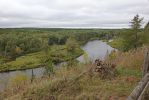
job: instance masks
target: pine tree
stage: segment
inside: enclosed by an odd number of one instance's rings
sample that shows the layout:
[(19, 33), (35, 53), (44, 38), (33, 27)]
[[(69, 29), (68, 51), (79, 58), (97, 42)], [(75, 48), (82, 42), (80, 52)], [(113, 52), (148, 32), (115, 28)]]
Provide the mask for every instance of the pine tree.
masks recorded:
[(140, 40), (141, 36), (140, 38), (140, 34), (142, 34), (141, 31), (141, 24), (143, 20), (143, 18), (140, 18), (139, 15), (137, 15), (135, 16), (134, 17), (131, 21), (130, 24), (131, 28), (129, 30), (125, 30), (122, 34), (121, 32), (122, 44), (123, 42), (122, 46), (122, 50), (125, 51), (127, 51), (131, 49), (135, 49), (134, 48), (136, 49), (137, 47), (142, 45), (142, 42)]
[(141, 27), (141, 24), (143, 20), (143, 18), (140, 18), (138, 14), (135, 16), (134, 17), (131, 21), (130, 23), (132, 24), (130, 25), (132, 30), (132, 34), (134, 35), (135, 44), (134, 42), (134, 48), (137, 48), (139, 44), (139, 40), (138, 33)]

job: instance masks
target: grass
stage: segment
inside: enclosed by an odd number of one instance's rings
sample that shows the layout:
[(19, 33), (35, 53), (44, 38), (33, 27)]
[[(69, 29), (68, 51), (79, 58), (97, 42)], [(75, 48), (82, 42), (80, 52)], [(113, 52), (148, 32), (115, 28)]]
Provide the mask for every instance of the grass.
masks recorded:
[(122, 52), (120, 51), (116, 52), (112, 52), (109, 57), (109, 58), (111, 61), (112, 62), (120, 66), (133, 70), (141, 70), (143, 65), (144, 57), (145, 52), (144, 52), (146, 47), (142, 47), (140, 48), (139, 48), (135, 50), (131, 50), (127, 52)]
[(2, 93), (0, 93), (0, 99), (8, 98), (6, 99), (9, 100), (49, 100), (53, 98), (59, 100), (82, 100), (86, 99), (93, 100), (97, 99), (104, 100), (118, 99), (119, 100), (125, 100), (126, 98), (131, 92), (136, 85), (140, 78), (140, 77), (134, 75), (129, 75), (128, 77), (128, 73), (130, 74), (131, 72), (132, 71), (126, 72), (121, 72), (119, 69), (120, 72), (117, 77), (116, 77), (112, 80), (102, 80), (98, 77), (89, 77), (88, 74), (87, 74), (80, 78), (76, 80), (76, 77), (91, 66), (93, 66), (90, 64), (78, 64), (78, 65), (71, 68), (62, 67), (58, 70), (56, 72), (53, 78), (48, 78), (46, 77), (41, 79), (37, 79), (31, 84), (30, 85), (30, 81), (26, 81), (26, 83), (22, 85), (18, 86), (17, 84), (17, 88), (14, 86), (7, 89)]
[(2, 64), (3, 63), (5, 59), (4, 58), (0, 56), (0, 64)]
[(36, 67), (40, 67), (38, 66), (42, 63), (40, 63), (40, 58), (42, 54), (43, 53), (39, 52), (37, 53), (27, 54), (27, 55), (16, 58), (16, 60), (15, 61), (11, 61), (0, 65), (0, 70), (1, 72), (4, 71), (16, 70), (27, 69)]
[(123, 49), (122, 48), (122, 44), (123, 45), (122, 41), (119, 37), (118, 39), (113, 39), (113, 41), (108, 42), (108, 46), (109, 44), (110, 46), (119, 50)]
[(54, 62), (58, 63), (61, 62), (68, 61), (68, 60), (76, 58), (83, 54), (85, 52), (80, 48), (74, 48), (76, 49), (72, 52), (71, 53), (67, 51), (65, 46), (54, 46), (52, 47), (53, 49), (51, 51), (51, 56)]
[(108, 42), (108, 40), (106, 39), (102, 39), (102, 42)]
[[(93, 66), (92, 63), (84, 64), (77, 64), (73, 66), (69, 67), (63, 66), (56, 70), (54, 76), (49, 78), (50, 77), (44, 76), (45, 77), (39, 79), (35, 79), (32, 84), (31, 84), (29, 79), (24, 82), (26, 83), (10, 86), (12, 85), (8, 86), (6, 90), (0, 93), (0, 99), (13, 100), (49, 100), (53, 99), (60, 100), (108, 100), (126, 100), (127, 96), (131, 93), (135, 86), (137, 85), (141, 78), (141, 70), (140, 66), (143, 62), (144, 52), (144, 48), (140, 48), (135, 51), (123, 52), (116, 52), (112, 53), (109, 57), (111, 61), (117, 65), (116, 68), (117, 74), (114, 78), (110, 80), (106, 79), (100, 79), (99, 77), (95, 76), (91, 77), (89, 73), (89, 72), (79, 78), (77, 78), (79, 75), (86, 71)], [(19, 78), (15, 78), (15, 80), (18, 79)], [(140, 59), (139, 61), (137, 60)], [(135, 63), (138, 62), (140, 63)]]
[[(15, 61), (11, 61), (6, 63), (1, 64), (0, 67), (0, 72), (7, 71), (18, 70), (29, 69), (43, 66), (42, 62), (42, 58), (43, 58), (45, 54), (44, 51), (40, 51), (42, 52), (39, 52), (28, 54), (27, 55), (16, 58), (16, 60)], [(81, 48), (76, 48), (75, 52), (71, 53), (68, 54), (66, 49), (65, 46), (52, 46), (51, 48), (51, 52), (52, 60), (58, 63), (65, 61), (66, 61), (73, 58), (73, 59), (81, 55), (82, 53), (83, 55), (83, 50), (79, 49)]]
[(142, 74), (140, 70), (135, 70), (129, 69), (119, 66), (117, 68), (117, 73), (122, 76), (126, 76), (130, 77), (128, 76), (138, 77), (138, 78), (142, 76)]

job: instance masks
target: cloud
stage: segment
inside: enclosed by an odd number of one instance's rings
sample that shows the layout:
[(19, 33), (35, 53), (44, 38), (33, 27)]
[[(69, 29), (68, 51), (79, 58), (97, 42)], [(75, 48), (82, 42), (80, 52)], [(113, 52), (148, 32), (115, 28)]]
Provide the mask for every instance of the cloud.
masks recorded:
[(147, 0), (0, 0), (0, 27), (89, 27), (110, 28), (120, 28), (129, 27), (129, 21), (132, 19), (134, 15), (138, 14), (142, 17), (144, 17), (144, 23), (145, 23), (149, 21), (149, 1)]

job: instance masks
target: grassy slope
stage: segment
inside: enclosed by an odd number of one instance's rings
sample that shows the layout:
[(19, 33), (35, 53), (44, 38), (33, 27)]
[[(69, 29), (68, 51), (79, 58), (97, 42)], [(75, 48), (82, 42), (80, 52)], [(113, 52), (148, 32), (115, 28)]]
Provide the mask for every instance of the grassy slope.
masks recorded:
[(40, 63), (40, 58), (42, 54), (43, 53), (39, 52), (37, 53), (27, 54), (27, 55), (16, 58), (16, 60), (15, 61), (11, 61), (0, 65), (0, 71), (4, 71), (13, 70), (25, 69), (30, 68), (39, 67)]
[[(24, 56), (19, 57), (14, 61), (8, 62), (0, 65), (0, 70), (1, 72), (4, 71), (17, 70), (26, 69), (38, 67), (42, 66), (41, 60), (45, 54), (44, 51), (40, 51), (42, 52), (39, 52), (28, 54)], [(71, 59), (70, 57), (75, 58), (81, 55), (82, 53), (83, 55), (83, 51), (79, 48), (76, 48), (75, 52), (68, 55), (66, 48), (63, 46), (53, 46), (51, 47), (52, 51), (52, 54), (51, 52), (53, 60), (59, 60), (57, 61), (61, 62)]]
[[(126, 98), (131, 92), (138, 83), (141, 77), (141, 71), (140, 71), (143, 61), (144, 48), (143, 50), (142, 48), (135, 51), (131, 51), (123, 53), (121, 52), (115, 53), (117, 54), (112, 54), (111, 57), (112, 61), (116, 63), (118, 65), (117, 68), (118, 75), (115, 79), (111, 80), (102, 80), (97, 77), (90, 78), (88, 75), (86, 75), (78, 80), (75, 80), (76, 77), (83, 72), (89, 67), (92, 65), (90, 64), (84, 65), (80, 65), (72, 66), (72, 68), (61, 67), (59, 70), (57, 70), (53, 78), (48, 78), (46, 77), (41, 79), (37, 79), (31, 84), (30, 85), (30, 80), (17, 84), (17, 83), (7, 89), (2, 93), (0, 93), (0, 99), (5, 99), (3, 98), (10, 100), (24, 100), (28, 99), (35, 100), (48, 100), (51, 98), (55, 98), (61, 100), (82, 100), (87, 99), (92, 100), (96, 99), (107, 100), (125, 100)], [(114, 46), (119, 49), (120, 44), (116, 44), (119, 43), (114, 41), (110, 44)], [(66, 53), (64, 50), (60, 55)], [(60, 58), (58, 54), (55, 58)], [(70, 55), (66, 57), (64, 58), (69, 58)], [(33, 57), (29, 57), (30, 60)]]
[[(104, 100), (125, 100), (126, 98), (131, 92), (138, 83), (141, 77), (141, 73), (140, 66), (143, 62), (143, 56), (144, 50), (141, 48), (136, 51), (131, 51), (124, 53), (119, 53), (113, 54), (111, 60), (113, 60), (117, 65), (116, 69), (118, 74), (113, 80), (102, 80), (98, 77), (90, 77), (89, 73), (86, 74), (82, 77), (76, 80), (76, 76), (77, 78), (81, 73), (85, 71), (93, 65), (91, 64), (79, 64), (70, 68), (65, 67), (61, 67), (58, 71), (57, 69), (53, 78), (49, 78), (45, 77), (45, 78), (35, 80), (31, 85), (29, 79), (28, 82), (23, 83), (23, 85), (20, 84), (16, 85), (11, 86), (13, 87), (9, 87), (4, 92), (0, 94), (0, 99), (2, 99), (6, 98), (9, 100), (23, 100), (27, 99), (38, 100), (48, 100), (51, 98), (55, 98), (59, 100), (82, 100), (86, 99), (93, 100), (97, 99)], [(140, 62), (135, 64), (134, 62)], [(129, 60), (133, 58), (133, 60)], [(140, 67), (135, 67), (138, 66)]]
[[(120, 100), (125, 100), (125, 99), (130, 93), (136, 85), (140, 78), (140, 76), (136, 76), (136, 74), (132, 74), (131, 72), (138, 73), (134, 70), (131, 70), (128, 72), (125, 71), (129, 69), (122, 69), (124, 70), (119, 69), (120, 73), (119, 74), (115, 79), (111, 80), (101, 80), (100, 78), (96, 77), (89, 78), (88, 74), (81, 78), (77, 80), (75, 78), (89, 67), (92, 65), (88, 64), (86, 65), (82, 65), (77, 67), (73, 66), (73, 68), (69, 69), (64, 68), (64, 67), (56, 71), (55, 77), (51, 79), (49, 78), (39, 79), (35, 80), (33, 84), (30, 84), (29, 80), (27, 83), (26, 83), (20, 86), (17, 85), (17, 87), (14, 86), (10, 88), (4, 92), (0, 95), (1, 99), (7, 98), (9, 100), (23, 100), (27, 99), (38, 100), (47, 100), (50, 98), (55, 98), (59, 100), (82, 100), (86, 99), (93, 100), (97, 99), (106, 100), (113, 99), (113, 100), (117, 99)], [(128, 74), (129, 72), (129, 76)]]

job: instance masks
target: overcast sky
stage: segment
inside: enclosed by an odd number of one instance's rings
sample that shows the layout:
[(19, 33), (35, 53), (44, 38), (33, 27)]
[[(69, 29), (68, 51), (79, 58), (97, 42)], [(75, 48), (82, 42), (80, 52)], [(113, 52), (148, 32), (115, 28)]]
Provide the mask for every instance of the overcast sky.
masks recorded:
[(129, 21), (137, 14), (138, 14), (142, 17), (144, 17), (144, 23), (148, 22), (149, 20), (149, 0), (0, 0), (0, 26), (1, 28), (8, 27), (86, 27), (93, 28), (91, 27), (108, 28), (122, 28), (129, 27)]

